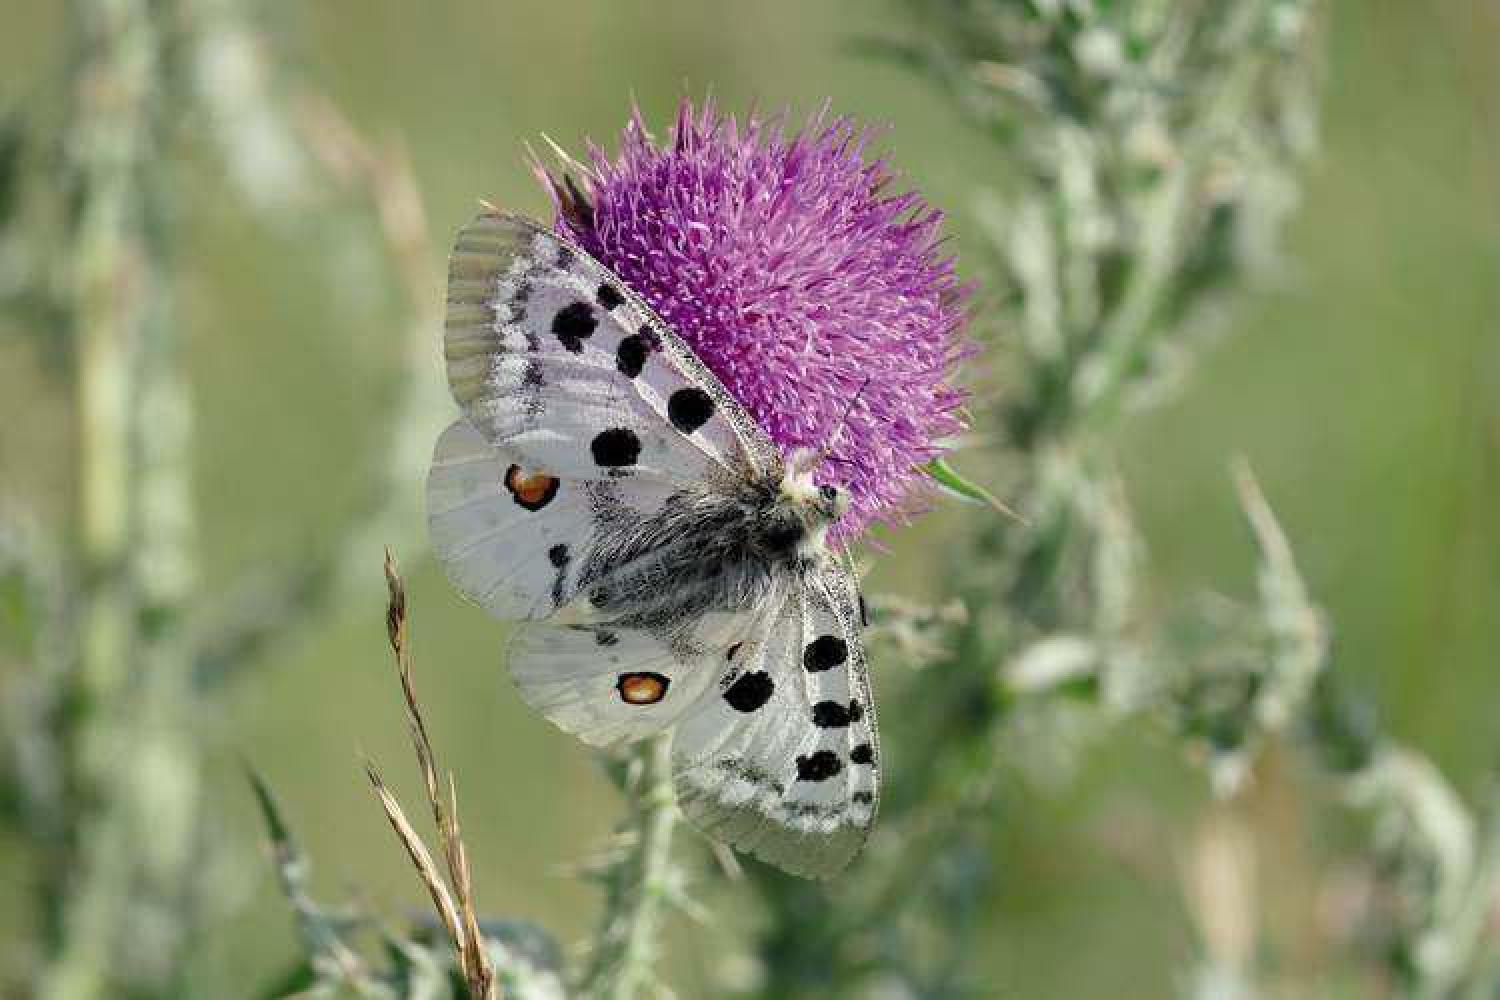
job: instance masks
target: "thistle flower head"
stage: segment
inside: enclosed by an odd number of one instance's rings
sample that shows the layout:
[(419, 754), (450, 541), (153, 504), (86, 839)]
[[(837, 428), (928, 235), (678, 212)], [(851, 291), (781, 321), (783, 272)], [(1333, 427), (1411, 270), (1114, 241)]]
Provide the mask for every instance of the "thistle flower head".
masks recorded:
[(617, 156), (591, 145), (581, 191), (569, 181), (549, 183), (557, 211), (556, 228), (613, 270), (652, 305), (751, 413), (784, 454), (803, 447), (828, 451), (815, 479), (847, 490), (851, 503), (834, 536), (853, 538), (873, 520), (904, 521), (927, 478), (920, 470), (963, 425), (958, 411), (965, 394), (950, 382), (955, 363), (970, 350), (961, 336), (964, 291), (940, 245), (941, 216), (914, 193), (888, 193), (894, 174), (884, 159), (867, 157), (871, 133), (822, 111), (789, 135), (783, 118), (725, 117), (709, 101), (698, 110), (684, 100), (666, 143), (655, 142), (636, 113), (625, 129)]

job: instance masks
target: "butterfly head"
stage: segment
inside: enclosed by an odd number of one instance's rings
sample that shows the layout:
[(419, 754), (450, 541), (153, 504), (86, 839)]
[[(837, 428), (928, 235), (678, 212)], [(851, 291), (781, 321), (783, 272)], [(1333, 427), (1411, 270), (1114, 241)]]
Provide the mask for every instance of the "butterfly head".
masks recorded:
[[(814, 474), (826, 462), (842, 462), (832, 453), (847, 426), (850, 417), (870, 383), (868, 376), (852, 397), (828, 439), (821, 448), (796, 448), (788, 457), (784, 491), (819, 519), (824, 530), (842, 518), (849, 511), (850, 501), (847, 491), (828, 484), (818, 485), (814, 484)], [(819, 531), (819, 544), (823, 533)]]
[(830, 524), (835, 523), (846, 514), (850, 506), (850, 500), (847, 492), (835, 486), (826, 484), (818, 487), (820, 503), (820, 511), (827, 519)]
[(849, 498), (845, 491), (834, 485), (818, 485), (812, 479), (819, 454), (809, 450), (799, 450), (790, 456), (784, 476), (760, 512), (757, 539), (760, 547), (772, 557), (799, 560), (818, 559), (825, 550), (827, 530), (849, 509)]
[(799, 447), (789, 457), (781, 492), (792, 506), (806, 509), (808, 521), (820, 520), (825, 527), (836, 522), (846, 514), (850, 505), (849, 493), (835, 485), (814, 483), (814, 475), (820, 465), (829, 458), (826, 452)]

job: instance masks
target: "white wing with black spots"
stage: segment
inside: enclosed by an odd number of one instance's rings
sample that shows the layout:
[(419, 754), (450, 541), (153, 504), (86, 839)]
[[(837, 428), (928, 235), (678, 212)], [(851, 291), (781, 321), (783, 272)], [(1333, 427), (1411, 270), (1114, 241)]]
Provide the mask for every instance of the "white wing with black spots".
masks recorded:
[(535, 222), (511, 215), (486, 212), (461, 229), (451, 256), (444, 347), (450, 386), (465, 415), (487, 440), (523, 456), (533, 469), (566, 479), (645, 476), (694, 485), (727, 474), (740, 478), (781, 465), (780, 455), (755, 422), (681, 340), (607, 268)]
[(570, 603), (574, 621), (587, 617), (587, 606), (575, 603), (579, 568), (597, 531), (599, 495), (609, 493), (617, 507), (615, 517), (643, 519), (661, 510), (671, 495), (670, 487), (646, 479), (633, 483), (627, 511), (625, 500), (613, 495), (610, 484), (527, 471), (530, 459), (512, 450), (491, 445), (467, 420), (457, 420), (442, 434), (436, 446), (427, 486), (429, 532), (434, 549), (453, 584), (461, 593), (496, 616), (508, 620), (550, 619)]
[(745, 644), (754, 633), (766, 630), (765, 615), (757, 611), (704, 613), (687, 625), (673, 629), (644, 629), (605, 624), (581, 626), (525, 625), (513, 636), (508, 657), (512, 675), (524, 700), (562, 729), (595, 746), (608, 746), (649, 737), (676, 723), (717, 693), (727, 651)]
[(873, 706), (859, 631), (856, 591), (842, 569), (808, 573), (783, 602), (770, 628), (736, 650), (713, 698), (708, 698), (676, 728), (673, 759), (678, 797), (686, 815), (707, 834), (796, 874), (828, 878), (844, 868), (861, 848), (876, 814), (879, 786), (879, 755)]

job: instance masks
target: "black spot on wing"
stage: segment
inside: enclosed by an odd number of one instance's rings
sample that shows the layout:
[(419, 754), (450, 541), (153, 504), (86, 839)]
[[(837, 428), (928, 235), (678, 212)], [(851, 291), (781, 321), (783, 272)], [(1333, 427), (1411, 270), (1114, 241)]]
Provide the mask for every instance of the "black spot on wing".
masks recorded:
[(858, 701), (851, 701), (847, 706), (836, 701), (826, 700), (814, 704), (812, 711), (812, 723), (819, 728), (844, 728), (863, 717), (863, 710)]
[(650, 350), (648, 343), (640, 334), (632, 334), (622, 339), (617, 347), (616, 364), (618, 371), (630, 378), (638, 377), (643, 369)]
[(757, 711), (768, 702), (774, 691), (774, 682), (766, 671), (755, 671), (741, 674), (723, 694), (724, 699), (731, 707), (740, 712), (747, 713)]
[(803, 665), (808, 672), (821, 672), (841, 665), (846, 662), (848, 655), (847, 644), (840, 638), (829, 635), (819, 637), (805, 647), (803, 657)]
[(870, 743), (861, 743), (852, 748), (850, 755), (850, 759), (852, 763), (863, 765), (871, 764), (873, 761), (873, 749)]
[(619, 637), (617, 633), (603, 629), (599, 629), (594, 634), (595, 641), (597, 645), (605, 647), (617, 645), (619, 641)]
[(641, 449), (641, 443), (637, 435), (630, 428), (613, 428), (604, 431), (594, 437), (591, 443), (591, 451), (596, 464), (602, 467), (625, 467), (634, 465), (638, 460)]
[(853, 802), (857, 804), (867, 805), (873, 803), (874, 797), (872, 793), (867, 791), (855, 791), (851, 797)]
[(715, 410), (715, 405), (711, 397), (703, 390), (697, 387), (687, 387), (676, 391), (668, 399), (668, 416), (673, 426), (685, 434), (693, 433), (711, 418)]
[(827, 750), (820, 750), (810, 755), (799, 755), (796, 760), (797, 779), (803, 781), (820, 782), (839, 774), (842, 769), (842, 763), (834, 752)]
[(561, 606), (564, 602), (564, 593), (566, 582), (567, 568), (571, 559), (570, 553), (566, 544), (559, 543), (551, 547), (548, 551), (548, 559), (557, 572), (552, 585), (551, 594), (554, 606)]
[(601, 307), (610, 312), (624, 302), (624, 298), (620, 291), (611, 284), (606, 282), (601, 284), (596, 293), (596, 299)]
[(567, 350), (576, 354), (582, 352), (582, 341), (593, 334), (597, 326), (597, 319), (594, 314), (593, 308), (588, 302), (576, 301), (559, 310), (554, 317), (552, 323), (552, 331)]

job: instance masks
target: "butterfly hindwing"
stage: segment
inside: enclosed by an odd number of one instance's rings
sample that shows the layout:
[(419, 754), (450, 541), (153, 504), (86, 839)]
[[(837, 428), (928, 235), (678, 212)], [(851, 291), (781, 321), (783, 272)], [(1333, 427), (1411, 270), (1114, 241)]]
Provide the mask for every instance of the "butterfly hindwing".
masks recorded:
[(720, 675), (723, 652), (753, 627), (753, 613), (707, 613), (674, 630), (652, 630), (607, 624), (583, 626), (525, 625), (513, 636), (508, 657), (511, 673), (525, 701), (562, 729), (597, 747), (643, 739), (668, 727), (693, 710)]
[(852, 582), (837, 568), (806, 574), (788, 596), (767, 629), (735, 654), (716, 692), (678, 725), (674, 746), (674, 767), (679, 800), (687, 816), (708, 834), (794, 873), (827, 878), (842, 869), (862, 846), (875, 815), (878, 793), (878, 746)]
[(684, 344), (617, 277), (586, 254), (529, 219), (489, 212), (477, 217), (459, 233), (450, 261), (445, 351), (450, 387), (467, 417), (486, 439), (524, 456), (540, 471), (567, 478), (618, 478), (641, 475), (682, 483), (698, 483), (729, 472), (742, 476), (781, 460), (758, 426)]

